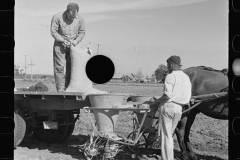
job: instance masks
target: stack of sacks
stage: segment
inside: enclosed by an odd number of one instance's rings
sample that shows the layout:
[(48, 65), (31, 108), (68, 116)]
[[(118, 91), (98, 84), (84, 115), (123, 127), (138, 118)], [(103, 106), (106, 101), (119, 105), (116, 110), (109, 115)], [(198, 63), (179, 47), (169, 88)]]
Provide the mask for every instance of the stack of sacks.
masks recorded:
[(36, 84), (29, 87), (23, 88), (17, 88), (19, 89), (14, 88), (14, 91), (48, 91), (48, 87), (40, 81), (41, 82), (39, 82)]
[(70, 47), (71, 65), (71, 76), (69, 85), (65, 91), (66, 92), (80, 92), (86, 94), (84, 95), (93, 94), (107, 94), (107, 92), (105, 91), (103, 91), (93, 88), (92, 82), (87, 76), (85, 68), (88, 61), (92, 56), (91, 51), (90, 53), (88, 49), (83, 49), (82, 47), (78, 45), (75, 47), (71, 45)]

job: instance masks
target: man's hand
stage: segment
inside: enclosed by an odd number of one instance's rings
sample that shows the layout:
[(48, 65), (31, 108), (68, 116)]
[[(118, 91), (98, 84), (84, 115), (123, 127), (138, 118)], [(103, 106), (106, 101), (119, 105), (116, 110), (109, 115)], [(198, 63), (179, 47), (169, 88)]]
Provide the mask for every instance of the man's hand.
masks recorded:
[(63, 43), (62, 43), (65, 47), (69, 47), (71, 43), (67, 40), (65, 38)]
[(71, 43), (74, 47), (78, 44), (76, 40), (72, 40), (74, 41), (71, 41)]
[(150, 102), (155, 102), (157, 99), (154, 97), (153, 96), (150, 100)]
[[(150, 109), (150, 105), (148, 104), (142, 104), (138, 106), (139, 109)], [(147, 111), (142, 110), (140, 110), (140, 113), (144, 113)], [(150, 110), (146, 110), (148, 111), (146, 112), (150, 112)]]

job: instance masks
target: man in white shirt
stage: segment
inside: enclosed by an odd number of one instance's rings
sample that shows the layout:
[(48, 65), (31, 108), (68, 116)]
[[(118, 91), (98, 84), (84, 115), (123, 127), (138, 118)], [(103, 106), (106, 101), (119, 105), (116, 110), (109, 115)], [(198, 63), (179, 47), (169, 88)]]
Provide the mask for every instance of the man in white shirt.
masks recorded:
[(158, 135), (160, 135), (161, 150), (161, 154), (162, 160), (174, 160), (174, 147), (173, 138), (172, 136), (175, 129), (178, 123), (181, 119), (182, 111), (182, 106), (188, 104), (191, 98), (191, 87), (192, 87), (190, 79), (181, 69), (181, 60), (179, 56), (171, 56), (171, 57), (167, 59), (167, 66), (170, 74), (167, 75), (165, 81), (165, 86), (163, 96), (155, 101), (154, 100), (154, 104), (159, 104), (158, 107), (159, 114), (158, 129)]

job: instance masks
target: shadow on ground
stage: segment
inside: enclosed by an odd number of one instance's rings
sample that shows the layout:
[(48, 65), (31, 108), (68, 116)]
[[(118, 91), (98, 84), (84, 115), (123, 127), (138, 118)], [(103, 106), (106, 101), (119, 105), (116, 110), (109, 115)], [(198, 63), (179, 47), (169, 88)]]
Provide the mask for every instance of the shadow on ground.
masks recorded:
[[(85, 143), (87, 138), (87, 136), (79, 135), (74, 135), (70, 136), (70, 138), (64, 142), (55, 144), (49, 144), (42, 142), (41, 142), (36, 139), (31, 135), (27, 135), (19, 146), (20, 147), (25, 147), (29, 149), (46, 150), (54, 154), (63, 153), (61, 154), (69, 155), (73, 158), (77, 159), (84, 160), (86, 159), (83, 153), (79, 151), (79, 146)], [(116, 157), (116, 159), (133, 160), (158, 160), (160, 157), (160, 150), (150, 149), (152, 148), (145, 149), (140, 151), (141, 154), (137, 154), (132, 152), (127, 148), (129, 147), (125, 147), (124, 152), (120, 152)], [(223, 159), (216, 157), (196, 154), (197, 158), (203, 160), (223, 160)], [(175, 160), (181, 160), (181, 152), (177, 150), (174, 150)]]
[(69, 139), (61, 143), (57, 143), (49, 144), (39, 141), (32, 135), (27, 135), (29, 136), (25, 136), (24, 139), (19, 146), (20, 147), (25, 147), (29, 149), (46, 150), (54, 154), (55, 153), (61, 153), (66, 155), (70, 155), (73, 158), (83, 160), (85, 159), (85, 157), (83, 153), (79, 152), (79, 145), (84, 144), (86, 140), (87, 137), (85, 136), (70, 136)]

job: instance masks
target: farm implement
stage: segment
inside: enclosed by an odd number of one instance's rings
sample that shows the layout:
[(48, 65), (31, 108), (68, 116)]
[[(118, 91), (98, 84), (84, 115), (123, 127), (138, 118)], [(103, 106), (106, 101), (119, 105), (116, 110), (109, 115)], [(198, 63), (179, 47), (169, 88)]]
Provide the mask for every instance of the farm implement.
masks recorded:
[[(85, 95), (78, 92), (74, 93), (66, 92), (59, 93), (55, 92), (41, 92), (19, 91), (14, 91), (14, 104), (15, 114), (23, 118), (26, 124), (26, 133), (33, 132), (36, 138), (47, 143), (58, 143), (67, 139), (73, 132), (75, 125), (75, 123), (79, 117), (80, 113), (80, 109), (83, 109), (90, 117), (91, 122), (94, 129), (90, 137), (85, 144), (80, 147), (80, 151), (84, 153), (88, 160), (96, 157), (99, 159), (114, 159), (115, 156), (127, 146), (132, 152), (139, 152), (140, 149), (146, 147), (151, 143), (148, 136), (152, 133), (156, 133), (156, 129), (153, 126), (154, 119), (156, 119), (155, 112), (157, 107), (151, 105), (153, 98), (152, 96), (146, 96), (118, 94), (93, 94)], [(114, 133), (114, 128), (116, 124), (120, 111), (132, 111), (133, 127), (132, 131), (127, 137)], [(196, 107), (207, 100), (216, 98), (226, 96), (227, 92), (221, 92), (219, 93), (215, 93), (192, 97), (190, 103), (191, 103), (190, 107), (183, 111), (183, 114)], [(150, 108), (144, 108), (138, 107), (145, 103), (150, 104)], [(96, 123), (95, 124), (89, 113), (93, 113), (95, 118)], [(127, 101), (130, 96), (131, 101)], [(17, 142), (20, 139), (15, 138)], [(75, 113), (77, 116), (73, 117)]]

